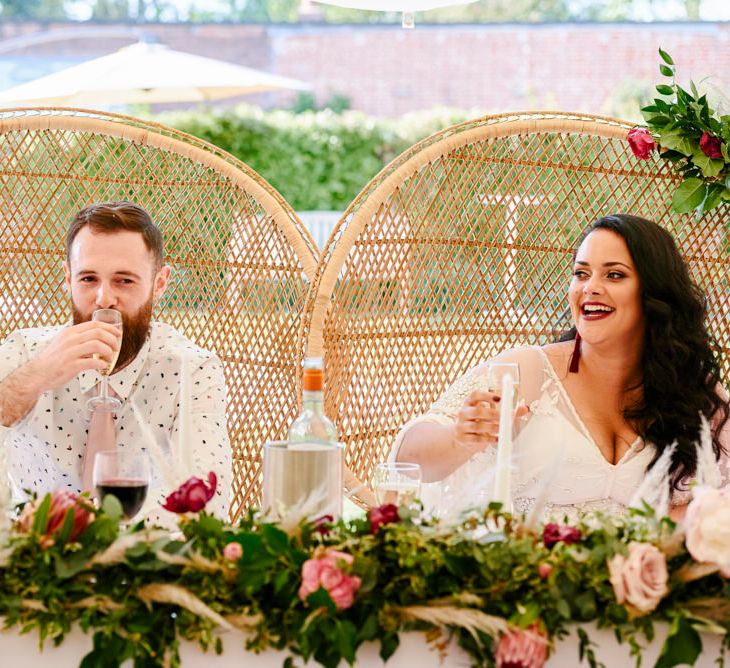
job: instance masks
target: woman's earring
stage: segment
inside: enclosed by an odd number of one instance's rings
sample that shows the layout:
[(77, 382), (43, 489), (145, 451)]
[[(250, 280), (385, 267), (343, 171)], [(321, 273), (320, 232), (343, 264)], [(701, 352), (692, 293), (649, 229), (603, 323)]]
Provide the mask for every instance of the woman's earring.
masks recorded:
[(574, 347), (571, 357), (569, 368), (569, 373), (577, 373), (579, 369), (580, 358), (581, 352), (581, 338), (579, 332), (576, 332)]

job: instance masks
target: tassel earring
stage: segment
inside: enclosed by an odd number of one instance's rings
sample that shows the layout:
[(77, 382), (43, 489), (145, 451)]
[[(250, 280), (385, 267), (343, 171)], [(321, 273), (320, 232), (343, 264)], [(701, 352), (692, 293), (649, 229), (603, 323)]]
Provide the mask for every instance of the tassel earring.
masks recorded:
[(576, 335), (575, 340), (574, 347), (571, 358), (568, 371), (571, 373), (577, 373), (579, 369), (580, 358), (581, 352), (581, 338), (579, 332), (576, 331)]

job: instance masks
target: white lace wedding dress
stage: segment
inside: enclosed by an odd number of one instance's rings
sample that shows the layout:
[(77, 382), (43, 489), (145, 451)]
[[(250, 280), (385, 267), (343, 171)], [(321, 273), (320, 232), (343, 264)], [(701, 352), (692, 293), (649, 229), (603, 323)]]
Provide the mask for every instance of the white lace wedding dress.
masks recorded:
[[(513, 450), (512, 494), (515, 513), (529, 512), (539, 497), (545, 499), (545, 517), (573, 519), (582, 512), (596, 510), (614, 513), (624, 513), (645, 478), (647, 467), (654, 455), (655, 447), (638, 438), (616, 465), (607, 461), (578, 415), (561, 382), (543, 350), (537, 346), (512, 350), (500, 356), (500, 360), (518, 362), (520, 369), (520, 395), (530, 408), (529, 416), (517, 421)], [(427, 509), (443, 515), (488, 502), (493, 488), (496, 448), (491, 447), (475, 456), (443, 481), (422, 484), (422, 499)], [(452, 423), (468, 395), (478, 387), (485, 387), (483, 382), (486, 365), (479, 365), (463, 376), (433, 405), (428, 413), (407, 423), (397, 437), (389, 459), (395, 460), (403, 433), (414, 424), (425, 421), (446, 424)], [(725, 458), (717, 471), (725, 485), (730, 477)], [(688, 493), (674, 494), (672, 504), (681, 504), (690, 501)], [(649, 496), (661, 496), (660, 490), (650, 491)]]

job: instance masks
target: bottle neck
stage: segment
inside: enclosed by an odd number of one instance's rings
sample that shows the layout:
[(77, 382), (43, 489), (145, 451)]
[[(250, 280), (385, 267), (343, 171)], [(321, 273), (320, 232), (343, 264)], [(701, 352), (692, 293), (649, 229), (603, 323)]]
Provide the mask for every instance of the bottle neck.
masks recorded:
[(323, 399), (324, 399), (322, 390), (304, 390), (302, 394), (303, 409), (310, 409), (322, 411)]

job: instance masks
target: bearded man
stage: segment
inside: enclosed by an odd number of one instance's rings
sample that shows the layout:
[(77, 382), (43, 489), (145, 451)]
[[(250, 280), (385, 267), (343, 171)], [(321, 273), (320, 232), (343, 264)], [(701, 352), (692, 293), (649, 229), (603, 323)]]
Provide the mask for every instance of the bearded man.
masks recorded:
[[(219, 477), (218, 489), (208, 508), (223, 516), (227, 515), (231, 476), (231, 453), (225, 414), (226, 395), (222, 365), (213, 353), (203, 350), (166, 324), (151, 321), (153, 303), (164, 294), (171, 271), (163, 262), (163, 235), (145, 210), (135, 204), (123, 201), (89, 205), (76, 214), (66, 235), (65, 287), (71, 298), (73, 323), (62, 327), (22, 329), (12, 333), (0, 347), (0, 427), (8, 455), (11, 479), (16, 489), (30, 489), (42, 494), (55, 488), (90, 489), (93, 455), (100, 449), (115, 448), (146, 452), (152, 461), (150, 487), (143, 514), (154, 512), (168, 493), (188, 475), (203, 477), (211, 470)], [(101, 373), (119, 349), (119, 357), (109, 379), (110, 393), (121, 401), (121, 408), (114, 414), (88, 411), (87, 400), (98, 394)], [(110, 324), (90, 319), (96, 309), (116, 309), (122, 313), (123, 331)], [(186, 378), (190, 396), (181, 396), (181, 378)], [(108, 420), (106, 437), (90, 436), (104, 432), (103, 421)]]

